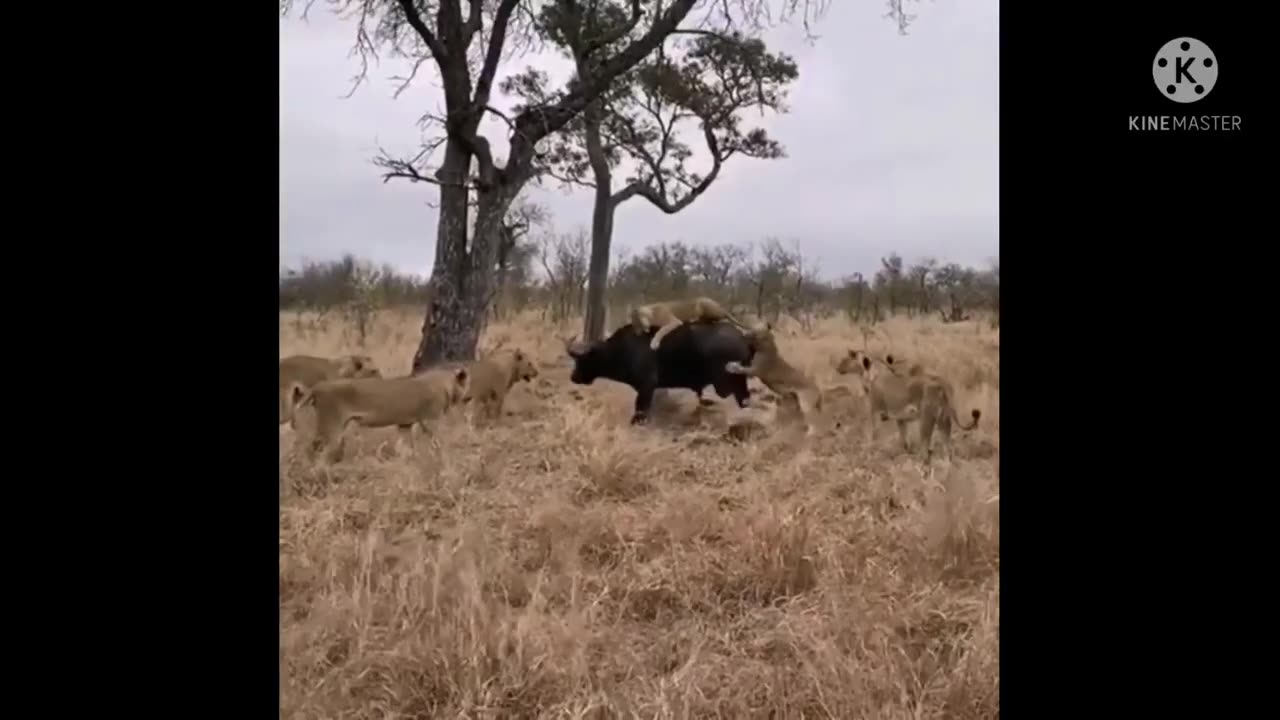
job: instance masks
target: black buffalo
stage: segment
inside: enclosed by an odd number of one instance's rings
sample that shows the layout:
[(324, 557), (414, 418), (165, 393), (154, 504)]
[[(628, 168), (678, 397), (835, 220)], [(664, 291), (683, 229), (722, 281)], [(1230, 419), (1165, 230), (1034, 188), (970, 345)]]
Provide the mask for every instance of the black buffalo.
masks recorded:
[(703, 389), (710, 384), (722, 399), (732, 394), (740, 407), (745, 407), (750, 397), (746, 376), (729, 373), (724, 367), (733, 360), (747, 366), (755, 352), (742, 332), (730, 323), (684, 323), (665, 336), (657, 351), (649, 347), (657, 328), (640, 335), (629, 325), (621, 327), (605, 340), (588, 345), (577, 342), (568, 342), (568, 352), (575, 362), (570, 382), (587, 386), (600, 377), (626, 384), (636, 390), (635, 408), (631, 424), (645, 423), (656, 388), (681, 388), (695, 391), (701, 402)]

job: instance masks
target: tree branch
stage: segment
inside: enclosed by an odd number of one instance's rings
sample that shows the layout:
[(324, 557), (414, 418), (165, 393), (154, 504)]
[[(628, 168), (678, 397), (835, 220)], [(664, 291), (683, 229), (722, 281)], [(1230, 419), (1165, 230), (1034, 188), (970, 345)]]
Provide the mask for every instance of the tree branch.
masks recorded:
[(483, 0), (469, 0), (469, 16), (463, 28), (463, 35), (464, 45), (469, 46), (471, 40), (477, 32), (479, 32), (482, 26), (482, 14)]
[[(494, 78), (501, 59), (502, 50), (505, 43), (508, 24), (513, 12), (519, 4), (519, 0), (503, 0), (496, 13), (489, 35), (489, 42), (481, 72), (477, 80), (473, 97), (473, 105), (484, 107), (488, 105)], [(472, 0), (474, 9), (481, 4), (481, 0)]]
[(650, 87), (645, 89), (646, 102), (641, 104), (642, 108), (648, 111), (661, 131), (661, 139), (657, 159), (653, 158), (645, 151), (644, 156), (654, 171), (654, 178), (658, 184), (658, 192), (665, 197), (667, 193), (665, 178), (661, 168), (672, 148), (672, 143), (675, 126), (680, 118), (680, 114), (678, 110), (672, 114), (669, 122), (662, 116), (664, 95), (655, 87)]
[(627, 22), (615, 30), (587, 43), (582, 52), (583, 57), (588, 56), (600, 48), (606, 47), (626, 36), (637, 26), (641, 17), (641, 5), (640, 0), (631, 0), (631, 15)]
[(727, 42), (733, 42), (733, 37), (722, 32), (717, 31), (693, 28), (683, 28), (675, 30), (671, 34), (672, 36), (679, 35), (691, 35), (709, 37)]
[[(488, 140), (462, 122), (450, 121), (450, 117), (457, 117), (462, 113), (452, 113), (448, 118), (428, 111), (418, 120), (417, 125), (424, 130), (431, 123), (437, 123), (443, 127), (447, 137), (434, 139), (427, 151), (434, 151), (449, 138), (461, 142), (468, 152), (475, 156), (479, 166), (477, 187), (483, 189), (491, 187), (496, 181), (497, 172)], [(412, 162), (417, 162), (424, 153), (420, 153)]]
[(408, 23), (428, 47), (438, 63), (448, 59), (448, 55), (444, 47), (432, 32), (426, 25), (418, 11), (413, 0), (397, 0), (397, 4), (401, 9)]
[[(501, 172), (496, 166), (488, 139), (478, 133), (478, 127), (485, 111), (494, 109), (487, 104), (505, 40), (508, 21), (520, 0), (502, 0), (489, 33), (489, 43), (484, 64), (471, 98), (463, 95), (471, 90), (460, 82), (446, 85), (458, 90), (456, 97), (462, 102), (455, 104), (446, 126), (449, 136), (461, 143), (476, 158), (479, 168), (477, 189), (488, 189), (497, 183)], [(461, 47), (465, 51), (475, 33), (480, 29), (480, 10), (483, 0), (471, 0), (469, 16), (460, 29)], [(413, 0), (397, 0), (403, 5)], [(441, 13), (445, 13), (445, 6), (441, 4)], [(501, 113), (496, 114), (506, 119)]]
[(611, 205), (615, 208), (636, 195), (643, 197), (666, 214), (675, 214), (692, 204), (712, 184), (719, 174), (725, 156), (721, 154), (718, 141), (710, 125), (704, 124), (704, 137), (713, 159), (713, 165), (711, 171), (697, 186), (692, 188), (689, 193), (673, 203), (668, 200), (664, 193), (660, 193), (646, 182), (633, 182), (610, 198)]
[(395, 90), (393, 94), (393, 99), (398, 99), (405, 89), (406, 90), (415, 78), (418, 71), (425, 62), (431, 59), (430, 55), (417, 58), (408, 76), (400, 77), (400, 75), (391, 79), (400, 83)]
[[(358, 56), (360, 64), (360, 71), (351, 78), (351, 85), (350, 89), (343, 99), (349, 99), (354, 96), (360, 85), (368, 79), (369, 57), (378, 58), (377, 48), (372, 37), (368, 31), (368, 22), (372, 12), (370, 6), (366, 3), (362, 3), (359, 9), (358, 18), (355, 23), (356, 29), (356, 42), (347, 57)], [(308, 0), (304, 8), (302, 16), (303, 20), (307, 22), (307, 14), (315, 0)], [(290, 1), (281, 4), (287, 12)]]
[(907, 35), (907, 28), (912, 21), (916, 19), (916, 15), (906, 13), (903, 7), (903, 0), (886, 0), (886, 3), (889, 8), (889, 12), (884, 15), (884, 17), (895, 21), (898, 26), (900, 35)]
[(441, 186), (475, 189), (477, 185), (474, 180), (461, 183), (441, 180), (438, 176), (434, 177), (425, 174), (416, 167), (417, 163), (426, 155), (439, 146), (443, 140), (438, 140), (426, 146), (410, 160), (403, 160), (394, 158), (384, 149), (380, 148), (378, 156), (373, 163), (387, 171), (381, 175), (384, 183), (394, 178), (408, 179), (414, 182), (425, 182)]
[(478, 164), (479, 178), (478, 189), (490, 189), (496, 181), (498, 172), (492, 154), (491, 148), (487, 138), (476, 133), (469, 133), (468, 135), (457, 138), (466, 144), (476, 158)]
[[(507, 115), (491, 105), (487, 105), (482, 109), (493, 114), (503, 120), (513, 134), (519, 134), (523, 132), (517, 127), (515, 122)], [(542, 155), (542, 153), (537, 153), (538, 157)]]
[(665, 195), (665, 188), (661, 166), (657, 160), (648, 150), (636, 127), (633, 119), (624, 113), (620, 113), (611, 118), (620, 124), (627, 134), (627, 138), (619, 138), (620, 144), (625, 146), (627, 150), (646, 164), (653, 175), (653, 179), (658, 182), (661, 189), (661, 194)]
[(596, 185), (595, 183), (582, 178), (573, 176), (560, 174), (550, 167), (545, 167), (538, 170), (540, 175), (544, 175), (556, 180), (566, 186), (577, 186), (594, 189)]
[(511, 159), (522, 163), (532, 153), (532, 144), (560, 129), (607, 89), (616, 77), (637, 64), (653, 51), (686, 17), (697, 0), (675, 0), (642, 37), (629, 44), (616, 55), (600, 65), (590, 78), (580, 78), (575, 87), (558, 102), (550, 106), (532, 107), (521, 113), (516, 122), (525, 132), (512, 143)]

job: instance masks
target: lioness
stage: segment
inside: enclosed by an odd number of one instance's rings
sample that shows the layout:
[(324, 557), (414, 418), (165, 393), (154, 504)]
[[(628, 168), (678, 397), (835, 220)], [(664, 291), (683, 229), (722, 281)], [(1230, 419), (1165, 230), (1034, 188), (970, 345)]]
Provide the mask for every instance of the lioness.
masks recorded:
[(815, 382), (807, 375), (796, 368), (784, 359), (779, 352), (771, 327), (767, 324), (761, 327), (749, 330), (744, 334), (754, 350), (750, 365), (745, 367), (736, 361), (726, 363), (725, 370), (731, 373), (756, 377), (781, 398), (793, 397), (797, 403), (806, 427), (806, 434), (811, 435), (814, 431), (813, 414), (822, 409), (822, 394)]
[(897, 423), (901, 441), (905, 450), (911, 452), (906, 426), (908, 422), (918, 420), (921, 443), (925, 449), (927, 463), (932, 457), (932, 438), (935, 425), (940, 432), (949, 458), (952, 454), (951, 431), (953, 423), (963, 430), (973, 430), (980, 418), (980, 410), (975, 408), (971, 411), (972, 421), (968, 426), (962, 424), (954, 407), (954, 392), (950, 383), (940, 376), (927, 372), (917, 364), (904, 374), (897, 371), (889, 362), (891, 357), (880, 358), (864, 352), (850, 351), (850, 358), (859, 360), (847, 369), (860, 376), (869, 401), (871, 414), (868, 435), (871, 442), (875, 440), (876, 416), (882, 421), (892, 419)]
[(640, 335), (646, 333), (654, 326), (660, 327), (650, 343), (650, 347), (656, 350), (664, 337), (673, 329), (683, 323), (729, 321), (745, 332), (751, 329), (739, 321), (716, 301), (707, 297), (695, 297), (695, 298), (658, 302), (634, 308), (631, 313), (631, 324)]
[(314, 404), (316, 411), (316, 434), (308, 450), (312, 456), (319, 450), (327, 447), (326, 460), (336, 463), (342, 456), (343, 433), (352, 421), (364, 428), (398, 426), (402, 439), (408, 439), (411, 448), (415, 448), (413, 428), (416, 424), (423, 432), (428, 432), (427, 421), (438, 419), (452, 406), (461, 402), (468, 389), (469, 374), (465, 368), (430, 369), (414, 376), (394, 378), (371, 378), (330, 380), (317, 383), (297, 401), (296, 408)]
[(319, 382), (332, 379), (349, 378), (381, 377), (380, 372), (370, 357), (362, 355), (349, 355), (331, 359), (304, 355), (295, 355), (279, 360), (279, 414), (280, 426), (293, 420), (294, 400), (298, 394), (295, 390), (306, 391)]
[(515, 383), (521, 380), (529, 382), (538, 376), (538, 370), (530, 357), (519, 348), (494, 354), (470, 364), (470, 379), (469, 388), (464, 398), (464, 402), (474, 401), (492, 418), (500, 417), (506, 396)]
[[(850, 349), (847, 354), (841, 358), (835, 369), (840, 374), (861, 374), (863, 370), (859, 351)], [(917, 375), (924, 372), (924, 366), (919, 363), (906, 364), (891, 354), (886, 354), (882, 360), (896, 373), (906, 372), (907, 375)]]

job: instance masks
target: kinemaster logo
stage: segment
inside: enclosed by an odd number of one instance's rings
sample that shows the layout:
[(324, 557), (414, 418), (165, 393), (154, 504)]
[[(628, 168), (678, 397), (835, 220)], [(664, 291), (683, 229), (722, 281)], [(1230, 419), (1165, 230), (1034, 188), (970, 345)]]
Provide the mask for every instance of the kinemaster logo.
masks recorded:
[[(1221, 71), (1217, 55), (1207, 44), (1193, 37), (1178, 37), (1168, 41), (1157, 51), (1152, 62), (1152, 75), (1156, 91), (1170, 103), (1178, 105), (1194, 105), (1209, 96), (1217, 83)], [(1158, 114), (1154, 115), (1129, 115), (1128, 120), (1129, 131), (1164, 132), (1230, 132), (1240, 130), (1241, 119), (1240, 115), (1210, 114)]]

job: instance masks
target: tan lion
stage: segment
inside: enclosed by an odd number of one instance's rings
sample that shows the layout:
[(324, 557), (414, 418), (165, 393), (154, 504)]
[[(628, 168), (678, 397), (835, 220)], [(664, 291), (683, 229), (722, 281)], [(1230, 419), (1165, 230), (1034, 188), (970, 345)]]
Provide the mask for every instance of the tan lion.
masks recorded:
[(896, 422), (903, 447), (910, 454), (911, 449), (907, 433), (907, 423), (918, 420), (921, 445), (925, 447), (926, 463), (932, 459), (932, 438), (935, 427), (940, 433), (950, 459), (952, 455), (951, 432), (953, 424), (963, 430), (970, 430), (977, 426), (981, 413), (977, 407), (971, 411), (972, 421), (968, 426), (962, 424), (955, 409), (953, 386), (942, 377), (926, 371), (917, 363), (905, 371), (898, 370), (892, 363), (892, 356), (880, 357), (868, 353), (850, 350), (849, 359), (856, 362), (841, 362), (844, 374), (859, 374), (869, 402), (870, 412), (868, 437), (870, 442), (875, 442), (876, 420), (886, 421), (891, 419)]
[(797, 404), (806, 427), (806, 435), (814, 433), (814, 414), (822, 410), (822, 392), (811, 378), (784, 359), (779, 351), (770, 324), (747, 331), (746, 336), (754, 351), (750, 365), (745, 367), (736, 361), (726, 363), (726, 372), (757, 378), (781, 399), (793, 398)]
[(326, 460), (336, 463), (342, 456), (343, 434), (352, 421), (363, 428), (398, 426), (402, 439), (407, 439), (412, 449), (416, 448), (413, 433), (415, 424), (422, 432), (429, 432), (428, 421), (437, 420), (464, 398), (469, 386), (469, 375), (466, 368), (434, 368), (410, 377), (345, 379), (323, 381), (315, 385), (297, 401), (294, 409), (313, 404), (316, 411), (316, 433), (308, 451), (312, 455), (327, 447)]
[(631, 313), (631, 324), (640, 335), (646, 333), (653, 327), (660, 328), (649, 344), (655, 351), (664, 337), (681, 324), (698, 322), (711, 323), (725, 321), (732, 323), (745, 332), (751, 329), (738, 320), (713, 299), (706, 297), (693, 298), (660, 302), (635, 307)]
[(301, 355), (294, 355), (279, 360), (279, 414), (280, 426), (289, 421), (292, 425), (294, 401), (298, 394), (297, 390), (304, 392), (319, 382), (332, 379), (382, 377), (380, 372), (370, 357), (363, 355), (348, 355), (330, 359), (320, 357)]
[(470, 364), (470, 385), (463, 402), (475, 401), (478, 407), (491, 418), (500, 418), (508, 391), (519, 381), (530, 382), (539, 375), (537, 367), (526, 353), (519, 349), (515, 349), (493, 354)]
[[(859, 351), (850, 349), (845, 356), (841, 357), (835, 368), (838, 373), (843, 375), (854, 374), (861, 374), (863, 370)], [(896, 373), (905, 373), (909, 375), (917, 375), (924, 372), (924, 366), (919, 363), (907, 363), (891, 354), (883, 356), (883, 361)]]

